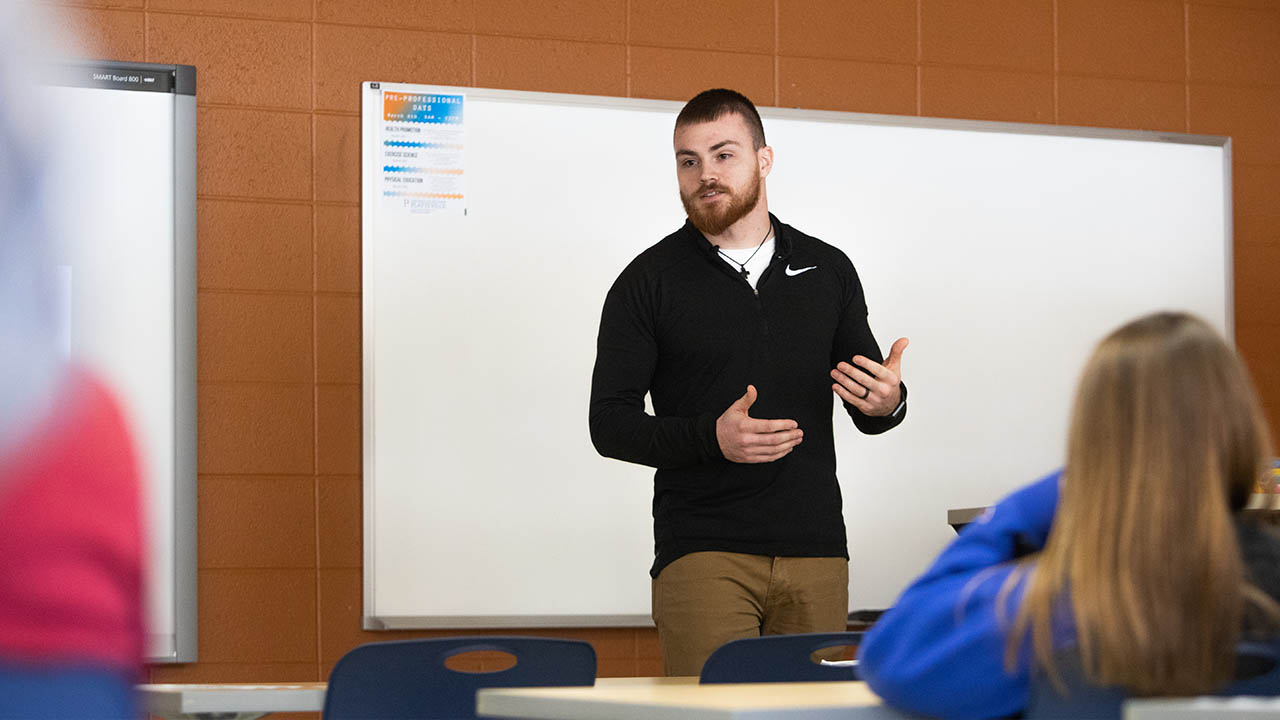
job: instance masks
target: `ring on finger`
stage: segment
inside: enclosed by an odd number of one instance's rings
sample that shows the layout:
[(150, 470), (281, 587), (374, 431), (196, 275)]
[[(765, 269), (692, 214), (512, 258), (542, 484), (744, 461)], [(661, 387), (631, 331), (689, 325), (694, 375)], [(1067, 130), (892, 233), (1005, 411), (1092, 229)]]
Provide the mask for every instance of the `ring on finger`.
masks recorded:
[(864, 387), (864, 394), (858, 398), (864, 400), (869, 396), (870, 392), (870, 388), (868, 387)]

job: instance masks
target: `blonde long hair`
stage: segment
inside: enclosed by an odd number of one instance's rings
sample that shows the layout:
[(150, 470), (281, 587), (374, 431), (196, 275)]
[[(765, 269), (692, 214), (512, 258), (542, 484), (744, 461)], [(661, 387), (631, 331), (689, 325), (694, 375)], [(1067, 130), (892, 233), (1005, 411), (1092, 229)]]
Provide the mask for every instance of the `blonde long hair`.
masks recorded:
[(1246, 370), (1224, 341), (1207, 323), (1186, 314), (1159, 313), (1125, 324), (1102, 341), (1086, 366), (1075, 399), (1058, 511), (1047, 544), (1028, 570), (1027, 589), (1010, 637), (1007, 660), (1011, 663), (1029, 630), (1035, 659), (1056, 683), (1052, 623), (1068, 611), (1074, 620), (1084, 675), (1098, 685), (1124, 687), (1138, 695), (1198, 694), (1216, 689), (1231, 679), (1246, 603), (1255, 602), (1274, 614), (1277, 605), (1247, 582), (1233, 518), (1245, 505), (1256, 481), (1266, 472), (1271, 447), (1268, 429)]

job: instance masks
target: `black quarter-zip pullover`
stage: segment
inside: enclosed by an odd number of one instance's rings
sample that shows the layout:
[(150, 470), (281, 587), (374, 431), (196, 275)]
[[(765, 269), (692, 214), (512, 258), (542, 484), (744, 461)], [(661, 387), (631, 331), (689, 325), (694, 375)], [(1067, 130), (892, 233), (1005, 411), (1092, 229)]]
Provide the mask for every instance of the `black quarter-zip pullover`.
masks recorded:
[[(655, 558), (651, 576), (684, 554), (705, 550), (794, 557), (848, 557), (833, 439), (831, 369), (858, 354), (883, 363), (882, 354), (869, 326), (863, 290), (852, 263), (841, 250), (789, 227), (770, 214), (776, 239), (774, 256), (755, 288), (717, 257), (716, 249), (690, 222), (638, 256), (623, 271), (607, 295), (602, 314), (590, 399), (590, 430), (593, 443), (601, 455), (657, 468), (653, 503)], [(724, 459), (714, 429), (719, 416), (744, 393), (750, 383), (759, 393), (748, 414), (755, 418), (796, 420), (805, 439), (784, 457), (772, 463), (740, 464)], [(884, 432), (905, 419), (905, 405), (892, 416), (870, 418), (846, 403), (845, 408), (860, 431), (869, 434)], [(650, 393), (655, 415), (645, 413), (644, 394)]]

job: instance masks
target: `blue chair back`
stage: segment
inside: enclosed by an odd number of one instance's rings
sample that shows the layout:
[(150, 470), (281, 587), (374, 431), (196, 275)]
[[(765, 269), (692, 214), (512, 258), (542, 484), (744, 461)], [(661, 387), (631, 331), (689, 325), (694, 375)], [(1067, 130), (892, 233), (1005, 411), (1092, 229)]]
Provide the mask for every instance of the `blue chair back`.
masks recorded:
[(134, 685), (135, 680), (127, 673), (112, 669), (72, 666), (48, 666), (2, 662), (0, 666), (0, 720), (80, 719), (139, 718), (139, 711)]
[[(493, 687), (592, 686), (596, 675), (596, 656), (591, 644), (582, 641), (529, 637), (499, 637), (495, 636), (421, 639), (364, 644), (351, 650), (340, 659), (330, 675), (323, 713), (324, 720), (342, 720), (475, 718), (476, 691)], [(474, 651), (496, 651), (514, 654), (517, 663), (507, 669), (491, 672), (461, 672), (445, 666), (447, 658)]]
[(858, 679), (856, 662), (823, 665), (810, 659), (814, 652), (838, 646), (859, 645), (863, 632), (834, 632), (763, 636), (730, 641), (713, 652), (704, 665), (700, 677), (700, 683), (793, 682), (816, 681), (845, 681)]
[[(1056, 659), (1056, 665), (1067, 691), (1065, 695), (1060, 693), (1043, 672), (1033, 673), (1029, 703), (1023, 720), (1054, 720), (1070, 718), (1088, 718), (1100, 720), (1121, 720), (1123, 713), (1123, 704), (1130, 696), (1123, 688), (1101, 687), (1091, 684), (1084, 674), (1079, 652), (1063, 652)], [(1242, 642), (1237, 647), (1237, 680), (1212, 695), (1221, 696), (1280, 696), (1280, 644), (1249, 642)]]

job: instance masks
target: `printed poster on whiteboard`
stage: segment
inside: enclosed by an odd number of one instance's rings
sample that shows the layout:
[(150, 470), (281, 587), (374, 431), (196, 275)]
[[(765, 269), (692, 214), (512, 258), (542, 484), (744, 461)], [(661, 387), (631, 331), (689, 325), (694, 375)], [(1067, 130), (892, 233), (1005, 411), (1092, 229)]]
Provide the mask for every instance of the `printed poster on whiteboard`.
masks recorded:
[(459, 94), (415, 93), (386, 90), (382, 92), (382, 119), (379, 130), (382, 156), (379, 189), (385, 209), (394, 214), (466, 214), (465, 175), (465, 95)]

